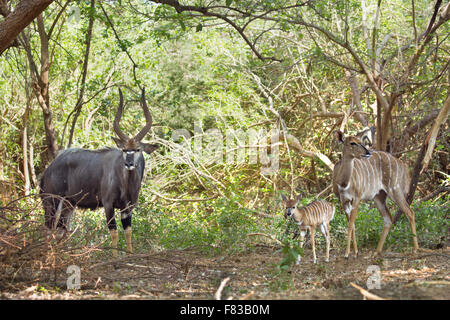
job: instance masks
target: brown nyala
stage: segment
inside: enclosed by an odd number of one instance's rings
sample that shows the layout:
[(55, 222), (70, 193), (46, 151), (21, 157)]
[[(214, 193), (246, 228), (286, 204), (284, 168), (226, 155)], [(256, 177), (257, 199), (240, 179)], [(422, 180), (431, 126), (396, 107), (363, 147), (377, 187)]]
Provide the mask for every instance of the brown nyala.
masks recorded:
[(373, 199), (384, 221), (384, 226), (375, 254), (380, 253), (392, 223), (392, 217), (386, 205), (386, 198), (390, 197), (407, 217), (409, 221), (413, 235), (414, 250), (418, 249), (414, 214), (406, 200), (410, 182), (410, 177), (408, 169), (404, 163), (390, 154), (382, 151), (369, 151), (363, 144), (360, 138), (356, 136), (345, 137), (341, 131), (336, 131), (336, 138), (343, 146), (342, 158), (335, 166), (333, 172), (333, 190), (342, 205), (348, 219), (348, 226), (347, 245), (345, 257), (349, 257), (351, 241), (353, 237), (353, 246), (356, 257), (358, 252), (357, 247), (355, 229), (355, 223), (360, 201)]
[[(298, 195), (296, 199), (288, 199), (282, 193), (281, 197), (285, 205), (285, 218), (291, 218), (299, 226), (300, 232), (300, 245), (302, 248), (307, 229), (310, 231), (310, 239), (312, 247), (314, 264), (318, 262), (317, 261), (315, 250), (315, 242), (314, 237), (316, 228), (319, 227), (326, 240), (326, 262), (329, 261), (330, 237), (330, 221), (333, 219), (335, 211), (335, 206), (327, 201), (321, 200), (317, 200), (305, 206), (300, 206), (301, 195)], [(300, 263), (300, 255), (298, 259), (297, 263)]]

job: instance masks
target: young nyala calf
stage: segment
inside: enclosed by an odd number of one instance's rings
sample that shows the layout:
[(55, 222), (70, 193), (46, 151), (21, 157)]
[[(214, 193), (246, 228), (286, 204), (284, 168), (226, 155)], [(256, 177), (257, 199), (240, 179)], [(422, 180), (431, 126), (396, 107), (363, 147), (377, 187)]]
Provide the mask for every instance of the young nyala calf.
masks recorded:
[[(317, 263), (314, 237), (316, 228), (319, 227), (321, 231), (324, 235), (326, 240), (326, 262), (330, 261), (329, 260), (330, 236), (329, 238), (330, 222), (334, 218), (335, 206), (327, 201), (319, 200), (314, 201), (306, 206), (300, 207), (301, 194), (295, 200), (287, 199), (285, 195), (281, 195), (283, 201), (285, 205), (285, 218), (292, 218), (294, 221), (300, 228), (300, 246), (303, 247), (304, 239), (308, 228), (310, 232), (310, 239), (312, 247), (314, 263)], [(300, 261), (300, 256), (298, 262)]]

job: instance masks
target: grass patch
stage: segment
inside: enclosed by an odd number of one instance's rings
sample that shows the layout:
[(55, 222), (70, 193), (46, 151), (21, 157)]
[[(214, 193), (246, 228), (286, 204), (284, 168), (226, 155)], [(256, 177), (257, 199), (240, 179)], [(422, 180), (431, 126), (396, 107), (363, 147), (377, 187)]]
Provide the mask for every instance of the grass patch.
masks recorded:
[[(151, 248), (166, 249), (181, 249), (192, 248), (208, 254), (233, 254), (251, 250), (256, 238), (247, 236), (250, 233), (262, 233), (272, 236), (281, 242), (286, 252), (285, 259), (280, 265), (289, 265), (302, 251), (295, 247), (299, 239), (292, 239), (294, 232), (297, 228), (295, 224), (286, 220), (280, 211), (272, 218), (263, 218), (243, 207), (244, 200), (236, 196), (230, 199), (215, 199), (197, 203), (168, 207), (159, 202), (146, 204), (141, 201), (139, 206), (133, 211), (133, 244), (136, 252), (146, 251)], [(419, 246), (434, 249), (444, 245), (448, 242), (449, 218), (450, 209), (445, 198), (434, 203), (430, 201), (413, 204), (412, 208), (415, 213)], [(100, 244), (104, 247), (111, 247), (111, 239), (106, 225), (104, 208), (93, 211), (76, 210), (72, 220), (71, 229), (77, 229), (73, 235), (70, 243), (77, 246)], [(371, 202), (361, 204), (356, 223), (357, 242), (360, 248), (375, 248), (383, 228), (383, 221), (380, 214)], [(392, 227), (387, 237), (384, 248), (386, 250), (400, 251), (412, 247), (412, 236), (408, 220), (403, 215), (397, 224)], [(347, 235), (347, 220), (338, 203), (334, 219), (331, 223), (331, 246), (345, 248)], [(43, 211), (34, 204), (32, 214), (20, 217), (24, 221), (33, 220), (34, 225), (43, 223)], [(119, 248), (125, 249), (126, 245), (117, 210), (116, 217), (120, 234), (119, 239)], [(318, 250), (325, 250), (325, 238), (317, 231), (316, 242)], [(392, 203), (388, 203), (391, 213), (395, 214), (397, 207)], [(14, 220), (16, 212), (8, 212), (6, 218)], [(304, 204), (310, 203), (311, 199), (303, 199)], [(96, 254), (112, 254), (107, 251)], [(17, 227), (25, 225), (22, 221)]]

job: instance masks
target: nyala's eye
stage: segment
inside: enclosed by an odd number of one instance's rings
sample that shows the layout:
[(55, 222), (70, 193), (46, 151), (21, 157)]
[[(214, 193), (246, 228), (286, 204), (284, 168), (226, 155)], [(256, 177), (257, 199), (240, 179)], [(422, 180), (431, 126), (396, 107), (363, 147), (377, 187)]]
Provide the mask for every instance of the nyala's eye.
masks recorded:
[(354, 146), (356, 146), (358, 144), (354, 142), (349, 143)]

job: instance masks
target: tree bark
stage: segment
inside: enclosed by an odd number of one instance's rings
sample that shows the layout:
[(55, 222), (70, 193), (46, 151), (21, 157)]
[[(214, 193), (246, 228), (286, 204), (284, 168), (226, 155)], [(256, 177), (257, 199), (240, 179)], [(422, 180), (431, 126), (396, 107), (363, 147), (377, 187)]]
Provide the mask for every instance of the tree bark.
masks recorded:
[(52, 122), (52, 114), (50, 106), (49, 83), (50, 57), (49, 59), (49, 45), (48, 36), (46, 32), (42, 15), (39, 15), (37, 19), (38, 31), (41, 43), (40, 70), (37, 67), (33, 57), (30, 42), (28, 37), (24, 32), (22, 33), (23, 45), (26, 52), (30, 67), (32, 82), (32, 89), (43, 112), (44, 128), (46, 136), (46, 143), (47, 145), (46, 152), (42, 154), (42, 166), (45, 166), (46, 164), (54, 159), (59, 148), (57, 142), (54, 126)]
[(355, 118), (365, 127), (368, 126), (368, 122), (363, 113), (361, 112), (362, 108), (360, 92), (358, 83), (358, 79), (356, 77), (355, 73), (348, 70), (345, 70), (346, 77), (349, 84), (352, 92), (352, 96), (353, 104), (357, 111), (360, 111), (354, 114)]
[(5, 20), (0, 23), (0, 55), (4, 52), (23, 30), (40, 14), (55, 0), (21, 0), (15, 8), (13, 12), (6, 16)]

